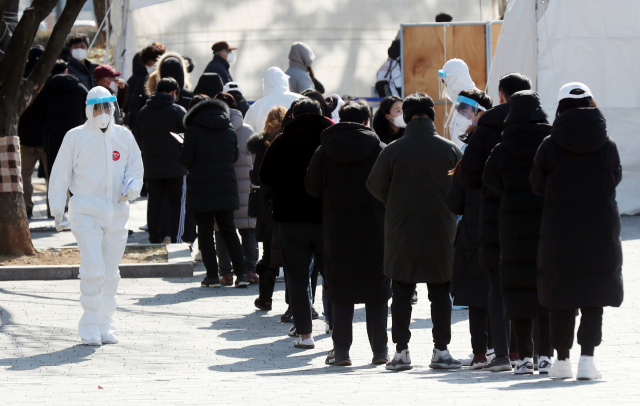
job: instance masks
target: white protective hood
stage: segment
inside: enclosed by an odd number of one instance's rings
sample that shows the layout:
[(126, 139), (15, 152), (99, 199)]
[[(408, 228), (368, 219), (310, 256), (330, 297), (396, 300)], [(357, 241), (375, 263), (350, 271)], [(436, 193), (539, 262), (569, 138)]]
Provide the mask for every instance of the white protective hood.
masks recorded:
[(447, 73), (447, 75), (444, 80), (446, 84), (446, 96), (451, 102), (455, 102), (458, 96), (461, 91), (475, 88), (476, 86), (470, 75), (468, 65), (463, 60), (454, 58), (446, 62), (442, 69)]
[[(87, 101), (91, 99), (101, 98), (105, 98), (113, 96), (110, 91), (105, 88), (101, 86), (96, 86), (89, 91), (87, 97)], [(96, 121), (93, 114), (94, 106), (92, 105), (86, 105), (85, 110), (87, 121), (86, 126), (94, 130), (101, 131), (101, 130)], [(114, 117), (115, 109), (111, 109), (111, 120), (107, 129), (108, 130), (112, 129), (114, 124), (115, 119)], [(112, 102), (115, 107), (118, 102)]]
[(269, 112), (274, 107), (281, 106), (289, 109), (293, 102), (302, 96), (299, 94), (289, 91), (289, 77), (279, 67), (270, 67), (267, 71), (263, 79), (263, 89), (265, 96), (251, 105), (245, 116), (245, 123), (250, 125), (256, 132), (260, 132), (264, 129), (264, 125)]

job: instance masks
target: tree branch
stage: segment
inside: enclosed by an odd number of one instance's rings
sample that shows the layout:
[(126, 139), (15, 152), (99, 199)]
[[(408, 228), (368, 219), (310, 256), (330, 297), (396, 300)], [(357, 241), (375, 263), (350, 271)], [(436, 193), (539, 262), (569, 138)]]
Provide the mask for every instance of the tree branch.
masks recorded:
[(44, 52), (36, 65), (24, 84), (22, 96), (18, 102), (20, 111), (26, 108), (31, 100), (33, 95), (37, 95), (44, 82), (49, 75), (65, 43), (69, 33), (86, 0), (67, 0), (65, 7), (58, 20), (52, 32)]
[(5, 55), (0, 62), (0, 97), (4, 99), (15, 100), (18, 95), (22, 82), (22, 78), (29, 51), (40, 23), (48, 16), (57, 2), (57, 0), (34, 0), (31, 6), (25, 9), (21, 18), (5, 51)]

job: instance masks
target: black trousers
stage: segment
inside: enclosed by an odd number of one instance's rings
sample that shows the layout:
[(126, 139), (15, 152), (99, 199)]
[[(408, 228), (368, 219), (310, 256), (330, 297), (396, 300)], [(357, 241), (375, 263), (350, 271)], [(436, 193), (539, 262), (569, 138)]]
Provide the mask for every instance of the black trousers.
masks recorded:
[[(512, 320), (513, 329), (515, 334), (518, 346), (518, 353), (519, 359), (521, 359), (534, 356), (534, 318), (526, 318), (520, 319)], [(541, 356), (546, 356), (551, 358), (553, 355), (553, 349), (551, 343), (549, 323), (549, 318), (545, 316), (538, 317), (539, 333), (539, 347), (538, 354)]]
[[(387, 341), (388, 343), (387, 330), (388, 308), (387, 302), (380, 303), (365, 303), (367, 332), (371, 348), (375, 356), (387, 356)], [(347, 357), (352, 343), (354, 305), (338, 304), (332, 301), (333, 333), (332, 337), (334, 345), (334, 349), (338, 357)]]
[[(412, 310), (411, 299), (416, 288), (416, 284), (392, 281), (392, 293), (393, 295), (391, 307), (392, 317), (392, 339), (396, 346), (396, 351), (400, 352), (408, 347), (411, 335), (410, 328)], [(427, 283), (428, 293), (428, 298), (431, 303), (431, 318), (433, 326), (432, 332), (435, 348), (442, 351), (446, 349), (451, 340), (451, 321), (452, 305), (449, 293), (450, 281), (445, 283), (433, 284)]]
[[(572, 347), (575, 327), (576, 309), (550, 309), (550, 315), (551, 337), (553, 346), (558, 352), (558, 359), (564, 360), (569, 358), (569, 351)], [(580, 324), (577, 335), (578, 343), (581, 347), (581, 355), (589, 356), (593, 356), (595, 348), (601, 343), (602, 337), (602, 329), (603, 307), (596, 307), (594, 308), (580, 308), (581, 316)]]
[(194, 213), (198, 229), (198, 234), (199, 246), (202, 256), (203, 262), (207, 271), (207, 276), (211, 278), (216, 278), (219, 271), (215, 248), (214, 233), (214, 222), (218, 224), (219, 230), (229, 252), (233, 266), (234, 273), (238, 276), (246, 273), (243, 250), (237, 233), (236, 232), (234, 220), (234, 213), (231, 209), (227, 211), (203, 212), (198, 212)]
[(178, 235), (181, 219), (181, 215), (183, 188), (183, 176), (175, 178), (161, 179), (147, 179), (148, 202), (147, 211), (147, 220), (149, 239), (150, 243), (159, 243), (165, 237), (162, 232), (163, 215), (162, 206), (166, 194), (167, 201), (169, 206), (169, 212), (171, 236), (172, 242), (176, 243)]
[(286, 271), (286, 282), (290, 304), (296, 328), (299, 334), (311, 334), (312, 330), (311, 305), (309, 299), (309, 268), (313, 256), (319, 267), (322, 267), (324, 251), (323, 228), (322, 224), (296, 223), (279, 223), (280, 245), (284, 267)]
[(489, 316), (493, 346), (497, 357), (506, 356), (509, 354), (509, 345), (511, 333), (511, 323), (504, 316), (504, 308), (501, 284), (501, 276), (499, 272), (495, 271), (488, 271), (490, 288), (489, 297)]
[(489, 347), (489, 336), (488, 332), (489, 314), (487, 309), (485, 309), (474, 307), (469, 307), (469, 327), (473, 352), (474, 355), (482, 354), (486, 354)]

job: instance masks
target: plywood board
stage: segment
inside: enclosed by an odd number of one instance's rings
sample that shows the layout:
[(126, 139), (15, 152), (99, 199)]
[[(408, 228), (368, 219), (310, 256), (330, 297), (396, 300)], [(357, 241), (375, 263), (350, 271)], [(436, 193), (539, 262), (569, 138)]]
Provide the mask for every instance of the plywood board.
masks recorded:
[[(486, 85), (486, 25), (455, 25), (447, 26), (441, 25), (403, 26), (403, 44), (404, 72), (405, 95), (419, 91), (427, 93), (436, 100), (442, 100), (438, 94), (438, 72), (447, 60), (454, 58), (463, 59), (469, 66), (471, 76), (477, 87), (483, 89)], [(446, 37), (446, 49), (444, 47)]]
[(449, 139), (448, 131), (445, 135), (444, 126), (447, 112), (449, 111), (452, 105), (451, 103), (445, 104), (436, 104), (434, 107), (436, 114), (435, 118), (434, 123), (436, 127), (438, 134), (448, 139)]
[(491, 26), (491, 33), (492, 59), (495, 52), (502, 26), (502, 23), (493, 23)]

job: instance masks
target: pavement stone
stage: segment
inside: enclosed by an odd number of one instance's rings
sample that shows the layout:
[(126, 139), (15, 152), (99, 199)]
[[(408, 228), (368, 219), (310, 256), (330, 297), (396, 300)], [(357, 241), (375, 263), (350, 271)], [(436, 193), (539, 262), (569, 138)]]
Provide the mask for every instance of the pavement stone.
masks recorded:
[[(354, 317), (354, 341), (351, 352), (352, 367), (326, 367), (324, 360), (332, 345), (330, 336), (324, 333), (323, 319), (313, 321), (316, 349), (296, 350), (286, 333), (291, 324), (279, 323), (279, 317), (285, 310), (283, 283), (276, 283), (273, 312), (257, 311), (252, 305), (258, 289), (254, 284), (247, 289), (225, 288), (201, 288), (199, 284), (204, 275), (202, 264), (197, 264), (193, 278), (122, 279), (117, 297), (118, 309), (115, 318), (121, 343), (97, 348), (80, 346), (77, 336), (77, 323), (82, 312), (79, 302), (79, 280), (0, 282), (0, 401), (2, 405), (152, 404), (190, 405), (195, 404), (347, 404), (352, 405), (395, 404), (500, 405), (529, 405), (538, 403), (572, 405), (640, 404), (640, 387), (637, 383), (640, 353), (640, 277), (635, 271), (640, 264), (640, 217), (624, 217), (622, 231), (624, 255), (625, 300), (621, 308), (605, 308), (603, 342), (596, 350), (596, 362), (605, 379), (595, 381), (553, 380), (541, 375), (515, 376), (511, 373), (487, 373), (466, 368), (456, 371), (435, 371), (428, 368), (432, 348), (431, 325), (426, 286), (418, 285), (419, 302), (413, 309), (411, 352), (415, 369), (398, 373), (386, 371), (383, 366), (370, 366), (371, 355), (366, 334), (364, 307), (357, 306)], [(467, 310), (455, 310), (453, 314), (451, 351), (455, 357), (464, 358), (471, 352)], [(33, 232), (37, 247), (60, 243), (71, 244), (64, 233), (52, 234)], [(132, 224), (138, 227), (145, 202), (142, 198), (132, 205)], [(575, 373), (580, 350), (577, 343), (571, 353)], [(321, 313), (322, 288), (318, 287), (316, 307)]]

